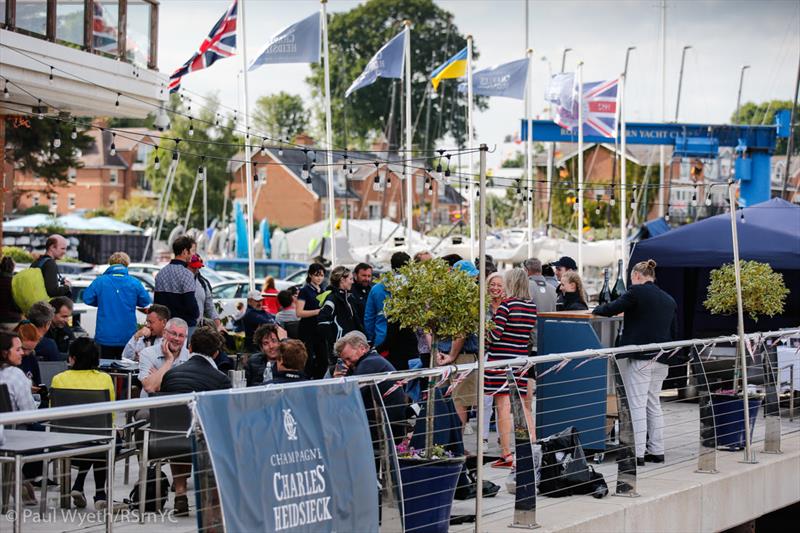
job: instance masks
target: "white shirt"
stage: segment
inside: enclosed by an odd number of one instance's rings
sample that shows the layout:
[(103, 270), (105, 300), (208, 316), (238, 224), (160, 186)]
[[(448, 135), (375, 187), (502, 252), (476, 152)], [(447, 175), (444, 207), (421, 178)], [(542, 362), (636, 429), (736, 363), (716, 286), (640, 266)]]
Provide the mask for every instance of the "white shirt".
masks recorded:
[(160, 346), (163, 338), (159, 337), (154, 340), (152, 344), (146, 344), (147, 337), (141, 336), (137, 338), (133, 335), (127, 343), (123, 350), (122, 357), (129, 360), (138, 361), (141, 353), (143, 351), (151, 346)]
[[(161, 343), (144, 349), (139, 355), (139, 373), (138, 378), (141, 382), (148, 377), (152, 370), (159, 370), (165, 363), (166, 358), (163, 353)], [(172, 366), (175, 367), (187, 361), (191, 355), (184, 344), (177, 358), (173, 361)], [(143, 398), (148, 396), (148, 393), (142, 388), (140, 396)]]

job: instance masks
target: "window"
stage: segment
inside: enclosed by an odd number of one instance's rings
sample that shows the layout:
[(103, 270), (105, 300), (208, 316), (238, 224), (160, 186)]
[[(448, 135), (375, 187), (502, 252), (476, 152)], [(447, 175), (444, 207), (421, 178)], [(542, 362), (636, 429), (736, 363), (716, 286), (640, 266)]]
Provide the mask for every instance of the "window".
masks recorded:
[(152, 7), (149, 2), (141, 0), (129, 0), (127, 6), (127, 39), (125, 55), (128, 60), (137, 63), (145, 65), (150, 64), (151, 60), (149, 46), (151, 38), (150, 34), (151, 22), (151, 11)]
[(368, 206), (368, 219), (380, 219), (381, 204), (377, 203), (370, 203)]
[(68, 209), (73, 210), (76, 208), (76, 201), (75, 194), (68, 194)]
[(33, 194), (32, 199), (32, 205), (35, 206), (39, 206), (40, 204), (40, 196), (37, 192), (37, 194)]
[(75, 168), (69, 168), (67, 174), (67, 178), (69, 183), (73, 183), (74, 184), (76, 180), (77, 172)]
[(93, 46), (95, 50), (117, 56), (118, 52), (118, 29), (119, 7), (117, 2), (94, 0), (93, 42)]
[(118, 170), (116, 169), (111, 169), (110, 172), (110, 184), (114, 185), (118, 184)]
[(72, 44), (82, 46), (84, 43), (84, 2), (58, 2), (56, 8), (56, 36), (58, 40)]
[(16, 26), (21, 29), (41, 35), (46, 35), (47, 12), (47, 2), (42, 0), (18, 0), (16, 3)]
[(58, 195), (56, 194), (51, 194), (49, 198), (49, 203), (50, 211), (52, 212), (56, 212), (58, 208)]

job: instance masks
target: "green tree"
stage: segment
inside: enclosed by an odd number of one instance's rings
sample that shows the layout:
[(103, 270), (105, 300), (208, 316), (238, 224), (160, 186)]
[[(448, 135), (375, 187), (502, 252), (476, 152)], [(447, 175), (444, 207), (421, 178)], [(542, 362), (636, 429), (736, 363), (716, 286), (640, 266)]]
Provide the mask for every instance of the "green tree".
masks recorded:
[[(403, 29), (403, 20), (411, 20), (412, 119), (416, 125), (413, 140), (415, 146), (433, 147), (436, 141), (450, 134), (460, 146), (464, 144), (466, 125), (465, 112), (466, 96), (457, 92), (456, 88), (460, 80), (446, 80), (440, 85), (438, 98), (430, 99), (425, 97), (431, 88), (429, 78), (431, 71), (466, 46), (466, 38), (453, 23), (453, 15), (435, 4), (432, 0), (369, 0), (349, 11), (331, 15), (329, 29), (331, 76), (331, 99), (333, 128), (336, 145), (343, 146), (345, 130), (350, 144), (365, 145), (367, 141), (383, 131), (392, 111), (390, 107), (393, 80), (380, 78), (372, 85), (358, 90), (348, 98), (345, 111), (344, 92), (361, 73), (369, 60), (382, 46)], [(311, 76), (307, 79), (317, 104), (317, 112), (322, 113), (324, 73), (322, 64), (313, 64)], [(398, 86), (394, 110), (396, 118), (401, 116), (404, 109)], [(476, 109), (486, 109), (486, 97), (475, 97)], [(422, 106), (424, 101), (430, 108), (430, 117)], [(478, 57), (478, 50), (474, 47), (474, 58)], [(399, 119), (393, 122), (396, 129), (399, 124)]]
[[(781, 273), (774, 272), (769, 264), (755, 261), (740, 261), (743, 310), (756, 322), (761, 314), (771, 317), (783, 313), (786, 299), (790, 291), (786, 287)], [(707, 298), (703, 303), (705, 308), (713, 314), (731, 315), (737, 312), (737, 300), (734, 264), (729, 263), (711, 271), (710, 281), (707, 291)]]
[(506, 159), (501, 163), (501, 168), (520, 168), (524, 167), (525, 161), (525, 154), (521, 151), (516, 151), (513, 156)]
[[(789, 110), (791, 113), (792, 103), (790, 100), (771, 100), (773, 101), (758, 103), (748, 102), (741, 105), (738, 115), (734, 112), (731, 118), (732, 124), (764, 125), (770, 126), (775, 124), (775, 117), (776, 113), (782, 110)], [(787, 138), (778, 138), (776, 145), (776, 155), (785, 155), (787, 148)], [(800, 146), (800, 128), (794, 128), (794, 147)]]
[[(154, 184), (154, 190), (161, 193), (175, 146), (175, 139), (182, 139), (177, 148), (181, 154), (169, 202), (170, 208), (182, 224), (188, 207), (193, 186), (199, 167), (205, 165), (208, 192), (209, 222), (217, 215), (223, 204), (223, 197), (226, 186), (229, 182), (228, 161), (242, 149), (242, 139), (232, 132), (234, 125), (231, 121), (218, 128), (214, 124), (220, 104), (215, 95), (206, 97), (208, 102), (199, 115), (190, 119), (177, 113), (170, 115), (171, 129), (165, 133), (158, 149), (152, 152), (146, 172), (149, 180)], [(201, 227), (203, 220), (202, 181), (198, 187), (189, 222), (190, 226)], [(177, 97), (173, 96), (170, 108), (186, 113), (184, 108)], [(155, 169), (155, 156), (160, 159), (160, 169)], [(194, 134), (189, 135), (190, 125)]]
[(291, 142), (297, 134), (305, 132), (308, 127), (308, 117), (301, 97), (281, 91), (277, 94), (262, 96), (257, 100), (253, 118), (256, 131), (267, 133), (273, 140), (283, 139)]
[[(50, 186), (67, 181), (67, 173), (70, 168), (81, 168), (80, 152), (88, 149), (94, 144), (94, 140), (79, 129), (76, 132), (76, 139), (71, 138), (72, 128), (70, 124), (57, 119), (18, 118), (14, 120), (8, 120), (6, 126), (6, 161), (13, 164), (22, 172), (26, 172), (41, 178)], [(57, 138), (60, 146), (55, 146)]]

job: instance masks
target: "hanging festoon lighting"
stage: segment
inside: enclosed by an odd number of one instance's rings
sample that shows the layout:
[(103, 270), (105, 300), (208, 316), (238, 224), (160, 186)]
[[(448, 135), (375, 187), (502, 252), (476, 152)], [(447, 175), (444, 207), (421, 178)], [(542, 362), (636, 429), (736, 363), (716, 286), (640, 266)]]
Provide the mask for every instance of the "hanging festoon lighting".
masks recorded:
[(112, 157), (116, 155), (116, 147), (115, 143), (116, 133), (112, 132), (111, 144), (110, 145), (109, 149), (109, 153)]
[(194, 135), (193, 120), (191, 116), (189, 118), (189, 123), (188, 134), (189, 136), (193, 136)]
[(154, 160), (154, 168), (155, 170), (159, 170), (160, 168), (160, 160), (158, 154), (156, 153)]
[(380, 191), (381, 189), (381, 184), (379, 170), (379, 162), (375, 161), (377, 162), (374, 162), (375, 168), (375, 175), (373, 181), (373, 190), (376, 191)]
[(279, 140), (279, 145), (278, 154), (281, 158), (284, 155), (283, 144), (283, 139)]
[[(120, 100), (121, 94), (119, 93), (117, 93), (115, 104), (115, 107), (119, 107), (120, 105)], [(51, 80), (52, 78), (52, 73), (51, 75)]]
[(6, 100), (10, 99), (11, 95), (11, 94), (8, 88), (8, 80), (6, 79), (4, 83), (3, 96)]
[(451, 154), (447, 154), (446, 157), (447, 162), (447, 166), (444, 174), (445, 178), (449, 178), (451, 175)]
[(698, 203), (697, 194), (698, 190), (698, 186), (696, 183), (693, 188), (693, 191), (691, 201), (691, 206), (693, 207), (697, 207)]
[(61, 140), (60, 129), (58, 124), (54, 132), (54, 138), (52, 144), (55, 149), (60, 148), (62, 143)]
[(49, 84), (51, 84), (51, 86), (54, 82), (54, 67), (52, 66), (50, 66), (49, 79)]
[(615, 183), (611, 183), (610, 193), (609, 206), (614, 207), (616, 203), (615, 192)]
[(635, 211), (636, 207), (637, 186), (633, 185), (632, 188), (632, 194), (630, 204), (630, 209)]
[(73, 140), (77, 139), (78, 134), (76, 125), (73, 125), (71, 130), (70, 137)]

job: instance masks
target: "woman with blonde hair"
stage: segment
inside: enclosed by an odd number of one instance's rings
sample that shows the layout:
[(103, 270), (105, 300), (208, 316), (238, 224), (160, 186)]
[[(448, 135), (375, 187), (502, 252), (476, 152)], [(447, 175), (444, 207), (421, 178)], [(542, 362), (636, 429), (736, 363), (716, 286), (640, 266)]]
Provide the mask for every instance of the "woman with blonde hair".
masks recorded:
[(496, 313), (502, 302), (505, 298), (505, 292), (503, 279), (503, 275), (499, 272), (494, 272), (487, 277), (486, 283), (489, 302), (489, 309), (490, 317), (493, 317)]
[[(537, 308), (531, 299), (527, 272), (519, 267), (506, 272), (504, 276), (504, 288), (506, 297), (499, 306), (493, 318), (494, 326), (487, 334), (487, 361), (491, 362), (529, 356), (531, 332), (536, 327)], [(513, 428), (509, 390), (506, 386), (506, 368), (492, 368), (485, 371), (485, 393), (495, 395), (497, 410), (497, 421), (502, 457), (491, 465), (496, 468), (512, 468), (514, 459), (511, 446)], [(531, 417), (529, 401), (525, 400), (523, 404), (532, 438), (534, 438), (534, 427)], [(527, 397), (527, 378), (523, 376), (516, 376), (516, 383), (520, 391)]]
[[(673, 298), (655, 284), (655, 274), (656, 262), (651, 259), (634, 264), (631, 273), (631, 284), (627, 292), (612, 302), (596, 307), (592, 313), (603, 316), (613, 316), (624, 312), (623, 329), (620, 345), (640, 345), (675, 341), (677, 325), (677, 306)], [(629, 404), (634, 432), (635, 448), (638, 466), (644, 466), (645, 462), (664, 463), (663, 417), (659, 397), (664, 380), (667, 376), (669, 368), (665, 358), (658, 352), (642, 352), (620, 357), (618, 363)]]
[(579, 274), (575, 271), (568, 271), (562, 274), (561, 283), (562, 293), (563, 297), (557, 308), (558, 311), (571, 311), (588, 310), (583, 282)]

